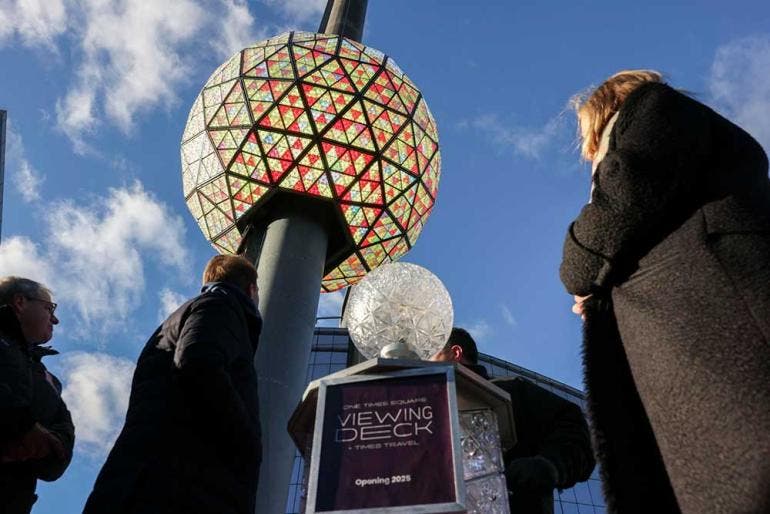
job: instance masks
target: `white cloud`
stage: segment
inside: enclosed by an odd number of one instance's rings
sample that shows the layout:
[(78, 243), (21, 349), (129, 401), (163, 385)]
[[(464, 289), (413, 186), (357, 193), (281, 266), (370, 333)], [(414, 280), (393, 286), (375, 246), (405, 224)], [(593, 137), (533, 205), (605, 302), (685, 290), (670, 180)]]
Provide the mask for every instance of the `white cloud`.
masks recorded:
[(512, 149), (515, 155), (534, 160), (539, 160), (545, 156), (558, 150), (558, 145), (564, 145), (567, 140), (569, 130), (565, 118), (565, 113), (563, 112), (548, 121), (540, 128), (535, 128), (516, 125), (507, 125), (495, 114), (484, 114), (469, 120), (465, 120), (459, 123), (458, 127), (462, 129), (469, 129), (481, 132), (490, 138), (492, 142), (499, 147)]
[(146, 260), (152, 260), (167, 268), (174, 268), (182, 272), (189, 253), (183, 244), (184, 226), (180, 217), (172, 213), (166, 205), (156, 200), (138, 183), (129, 188), (111, 189), (107, 196), (88, 204), (76, 203), (72, 201), (51, 203), (44, 215), (46, 229), (39, 246), (24, 238), (11, 238), (0, 244), (0, 273), (21, 267), (29, 275), (35, 274), (46, 277), (45, 282), (53, 291), (65, 310), (75, 311), (77, 318), (76, 334), (103, 335), (125, 324), (133, 310), (138, 307), (145, 289), (144, 272)]
[(37, 245), (25, 237), (14, 236), (3, 239), (0, 245), (0, 276), (13, 275), (28, 278), (45, 284), (49, 284), (54, 275), (52, 268), (46, 258), (41, 255)]
[(466, 325), (458, 325), (461, 327), (466, 329), (472, 336), (477, 343), (481, 342), (491, 335), (494, 331), (490, 324), (486, 320), (480, 319)]
[(246, 0), (182, 0), (149, 2), (145, 0), (68, 0), (72, 40), (79, 45), (76, 49), (76, 79), (64, 96), (56, 101), (57, 127), (72, 140), (75, 150), (80, 153), (93, 151), (86, 141), (106, 119), (126, 134), (134, 130), (136, 117), (159, 107), (168, 109), (178, 104), (177, 88), (192, 77), (199, 66), (211, 64), (200, 58), (213, 49), (220, 58), (228, 57), (249, 43), (265, 38), (267, 33), (264, 27), (257, 29)]
[(44, 178), (26, 161), (22, 161), (14, 177), (15, 184), (23, 199), (28, 203), (40, 200), (39, 190)]
[(64, 0), (0, 0), (0, 46), (18, 34), (23, 44), (32, 47), (41, 47), (51, 51), (56, 51), (54, 40), (67, 30), (67, 14)]
[(95, 107), (97, 88), (85, 85), (85, 79), (81, 77), (81, 85), (69, 90), (65, 97), (57, 100), (55, 106), (58, 128), (64, 131), (73, 144), (75, 152), (81, 154), (89, 153), (90, 148), (86, 142), (86, 135), (92, 133), (98, 124)]
[(219, 0), (221, 7), (224, 11), (224, 15), (219, 17), (221, 36), (215, 39), (212, 43), (215, 49), (222, 58), (227, 58), (254, 42), (266, 39), (270, 36), (264, 26), (257, 29), (254, 23), (254, 19), (249, 11), (248, 4), (243, 0)]
[(102, 353), (73, 352), (62, 355), (61, 363), (63, 371), (61, 378), (64, 385), (62, 396), (72, 415), (76, 430), (76, 441), (79, 448), (87, 455), (102, 457), (112, 446), (122, 425), (127, 409), (132, 377), (134, 369), (134, 363), (126, 359)]
[[(213, 68), (212, 63), (200, 58), (213, 52), (221, 59), (228, 57), (247, 45), (272, 35), (277, 27), (256, 23), (246, 0), (184, 0), (162, 1), (131, 0), (0, 0), (0, 46), (18, 35), (23, 45), (56, 50), (57, 38), (66, 38), (74, 44), (72, 49), (74, 77), (63, 96), (55, 100), (56, 127), (71, 140), (76, 153), (98, 153), (88, 141), (105, 122), (117, 126), (124, 134), (130, 134), (141, 114), (176, 106), (179, 101), (177, 89), (188, 82), (204, 66)], [(295, 24), (320, 19), (326, 0), (263, 0)]]
[(147, 111), (159, 104), (172, 105), (177, 99), (174, 88), (188, 73), (187, 63), (182, 54), (184, 44), (189, 42), (201, 27), (206, 13), (202, 7), (190, 0), (148, 2), (141, 0), (84, 0), (79, 2), (76, 17), (82, 24), (78, 34), (81, 39), (83, 59), (77, 70), (78, 82), (56, 106), (58, 125), (77, 145), (82, 142), (83, 135), (92, 132), (97, 125), (96, 102), (107, 117), (126, 133), (132, 129), (136, 112)]
[(262, 0), (264, 4), (278, 9), (281, 13), (292, 21), (298, 23), (313, 21), (318, 20), (319, 24), (327, 2), (326, 0)]
[(504, 320), (509, 326), (515, 327), (517, 324), (517, 322), (509, 308), (505, 304), (501, 304), (501, 313)]
[(164, 287), (159, 293), (160, 305), (159, 316), (158, 314), (159, 321), (163, 321), (188, 299), (183, 295)]
[(766, 151), (770, 152), (770, 35), (765, 34), (735, 40), (718, 48), (711, 69), (709, 80), (709, 92), (718, 109), (753, 135), (763, 146)]
[(7, 154), (6, 152), (7, 161), (6, 172), (24, 201), (28, 203), (36, 201), (40, 199), (39, 189), (45, 177), (38, 172), (30, 163), (26, 157), (26, 153), (21, 135), (15, 131), (13, 125), (9, 123), (7, 126)]

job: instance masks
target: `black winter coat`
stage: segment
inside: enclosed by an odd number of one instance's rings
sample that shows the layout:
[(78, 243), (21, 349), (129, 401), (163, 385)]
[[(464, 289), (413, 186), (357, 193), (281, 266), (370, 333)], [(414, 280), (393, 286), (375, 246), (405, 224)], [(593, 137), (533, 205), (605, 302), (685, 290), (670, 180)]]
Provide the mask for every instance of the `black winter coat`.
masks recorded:
[(122, 513), (253, 514), (261, 456), (260, 427), (256, 374), (253, 362), (261, 326), (261, 319), (251, 299), (238, 289), (225, 283), (216, 283), (205, 286), (202, 294), (180, 306), (154, 333), (140, 355), (134, 375), (125, 424), (97, 479), (84, 511), (88, 514), (117, 514)]
[(35, 423), (39, 423), (59, 438), (65, 450), (65, 456), (62, 460), (53, 455), (40, 460), (9, 463), (0, 463), (0, 512), (7, 514), (28, 513), (36, 500), (35, 490), (37, 480), (53, 481), (61, 476), (70, 463), (74, 444), (74, 428), (69, 411), (61, 397), (62, 386), (58, 379), (48, 371), (41, 360), (43, 356), (59, 353), (47, 347), (29, 345), (24, 338), (18, 321), (10, 306), (4, 305), (0, 307), (0, 444), (6, 444), (30, 430)]
[(644, 84), (628, 96), (611, 131), (608, 151), (594, 174), (594, 195), (570, 228), (565, 242), (561, 277), (570, 294), (595, 295), (586, 307), (584, 366), (590, 418), (610, 513), (658, 512), (715, 513), (770, 512), (770, 252), (770, 186), (767, 157), (758, 144), (746, 132), (698, 102), (662, 84)]
[[(588, 479), (595, 465), (587, 423), (579, 407), (575, 404), (564, 399), (524, 378), (493, 378), (492, 383), (510, 394), (516, 430), (517, 444), (502, 455), (506, 468), (513, 460), (538, 456), (545, 457), (557, 468), (559, 477), (556, 486), (560, 489), (568, 488)], [(510, 513), (549, 514), (554, 512), (553, 491), (515, 490), (510, 497)], [(489, 378), (485, 368), (479, 365), (471, 365), (470, 369), (485, 378)]]

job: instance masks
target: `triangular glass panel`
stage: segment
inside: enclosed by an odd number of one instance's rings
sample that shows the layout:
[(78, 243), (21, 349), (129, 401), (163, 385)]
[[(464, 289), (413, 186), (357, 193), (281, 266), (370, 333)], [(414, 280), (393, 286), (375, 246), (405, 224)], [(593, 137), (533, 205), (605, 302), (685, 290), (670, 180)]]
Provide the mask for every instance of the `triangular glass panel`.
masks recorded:
[(259, 120), (262, 116), (291, 85), (293, 83), (286, 81), (258, 79), (244, 79), (244, 84), (254, 120)]
[(299, 77), (303, 77), (325, 63), (332, 58), (332, 55), (312, 49), (308, 49), (300, 46), (294, 46), (293, 50), (296, 64), (297, 66), (297, 73)]
[(436, 141), (437, 139), (437, 133), (435, 121), (429, 109), (428, 108), (424, 98), (421, 98), (417, 105), (414, 115), (414, 121), (429, 135)]
[(384, 213), (376, 222), (373, 229), (381, 239), (388, 239), (400, 235), (401, 231), (399, 227), (387, 213)]
[(225, 82), (227, 82), (238, 77), (240, 68), (240, 53), (234, 55), (226, 62), (216, 69), (207, 82), (207, 86), (211, 86)]
[(390, 260), (390, 258), (380, 243), (375, 245), (369, 246), (361, 249), (360, 252), (366, 263), (369, 268), (373, 269)]
[(203, 215), (203, 211), (201, 207), (198, 194), (195, 193), (185, 200), (188, 208), (195, 220), (199, 220)]
[(403, 195), (398, 197), (389, 205), (388, 209), (394, 219), (399, 223), (402, 228), (406, 228), (412, 208), (407, 196)]
[(399, 95), (403, 103), (406, 108), (407, 112), (412, 113), (417, 102), (419, 98), (419, 92), (407, 82), (404, 82), (402, 86), (398, 91), (398, 95)]
[(235, 128), (228, 130), (208, 131), (220, 157), (223, 167), (227, 168), (232, 159), (237, 152), (240, 145), (247, 136), (249, 129), (243, 128)]
[(292, 170), (285, 174), (279, 185), (281, 188), (298, 191), (299, 192), (305, 192), (305, 188), (297, 168), (292, 169)]
[(321, 170), (325, 170), (325, 167), (321, 157), (320, 151), (317, 145), (313, 145), (308, 151), (302, 158), (299, 163), (301, 166), (310, 167)]
[(389, 252), (389, 254), (392, 260), (396, 260), (407, 252), (409, 248), (406, 238), (401, 237), (398, 241)]
[(318, 180), (309, 187), (306, 188), (309, 193), (328, 198), (333, 198), (332, 191), (329, 182), (328, 176), (324, 172), (318, 179)]
[[(338, 37), (333, 37), (329, 38), (318, 38), (312, 46), (313, 49), (317, 51), (322, 52), (329, 54), (335, 54), (339, 39)], [(305, 43), (304, 46), (308, 46)]]
[(389, 78), (387, 73), (384, 72), (378, 75), (374, 82), (368, 87), (364, 95), (367, 98), (383, 105), (387, 105), (396, 93), (396, 90)]
[(332, 59), (312, 73), (306, 76), (305, 80), (320, 85), (342, 90), (348, 92), (355, 92), (355, 89), (350, 82), (344, 69), (336, 59)]
[(340, 60), (348, 75), (351, 81), (359, 92), (363, 92), (366, 88), (366, 87), (380, 68), (376, 65), (360, 62), (342, 58)]
[(214, 244), (227, 254), (235, 254), (240, 244), (241, 236), (236, 227), (234, 227), (223, 234), (214, 241)]
[(203, 109), (203, 103), (202, 96), (198, 95), (190, 111), (183, 135), (182, 140), (183, 144), (202, 132), (205, 128)]
[(285, 130), (286, 128), (283, 121), (283, 118), (279, 109), (280, 106), (276, 104), (269, 112), (258, 121), (258, 125), (261, 127), (270, 128), (280, 130)]
[(270, 78), (281, 79), (291, 79), (295, 78), (294, 71), (290, 60), (288, 60), (288, 54), (286, 60), (278, 58), (268, 58), (266, 61), (268, 74)]
[(394, 254), (393, 249), (398, 245), (403, 242), (403, 237), (397, 237), (383, 242), (383, 246), (388, 254), (392, 256)]
[(236, 83), (235, 79), (221, 84), (205, 88), (202, 93), (203, 97), (204, 116), (207, 126), (221, 106), (224, 100), (233, 88)]
[(367, 270), (357, 255), (353, 254), (344, 261), (338, 267), (343, 277), (352, 278), (361, 277), (366, 274)]
[(214, 238), (225, 230), (231, 227), (232, 221), (232, 216), (227, 215), (219, 209), (215, 208), (206, 215), (205, 216), (206, 223), (208, 227), (210, 238)]
[(422, 179), (429, 193), (435, 200), (440, 176), (441, 158), (440, 151), (437, 151), (429, 163), (422, 177)]
[(336, 195), (337, 197), (341, 197), (345, 191), (350, 185), (353, 181), (355, 177), (350, 175), (333, 170), (330, 170), (330, 174)]
[(243, 50), (242, 55), (243, 53), (242, 74), (245, 76), (255, 76), (254, 70), (259, 64), (263, 63), (266, 57), (264, 47), (251, 47)]
[(200, 187), (199, 188), (199, 192), (204, 195), (209, 200), (225, 212), (231, 211), (229, 204), (230, 194), (224, 173), (212, 181)]
[(292, 161), (287, 161), (285, 160), (268, 157), (267, 156), (266, 160), (271, 179), (275, 183), (279, 183), (283, 175), (290, 169), (293, 164)]

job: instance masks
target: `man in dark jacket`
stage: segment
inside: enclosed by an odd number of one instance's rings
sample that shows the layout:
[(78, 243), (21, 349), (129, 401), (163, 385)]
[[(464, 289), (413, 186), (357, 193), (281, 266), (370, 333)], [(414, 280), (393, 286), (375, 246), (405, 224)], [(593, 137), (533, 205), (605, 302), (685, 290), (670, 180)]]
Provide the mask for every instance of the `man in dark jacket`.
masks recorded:
[[(548, 391), (521, 377), (493, 379), (492, 383), (510, 393), (517, 437), (516, 445), (504, 453), (505, 472), (509, 494), (510, 509), (512, 513), (540, 514), (553, 514), (553, 490), (568, 488), (588, 479), (595, 465), (586, 422), (578, 406)], [(430, 358), (434, 361), (451, 361), (460, 363), (486, 379), (490, 378), (485, 368), (478, 364), (478, 351), (474, 340), (466, 330), (454, 327), (444, 348)]]
[(71, 460), (74, 441), (74, 428), (69, 411), (61, 397), (61, 383), (49, 372), (41, 361), (43, 356), (57, 354), (55, 350), (41, 346), (52, 338), (53, 326), (59, 322), (54, 313), (57, 304), (51, 302), (51, 292), (42, 285), (29, 279), (10, 276), (0, 279), (0, 512), (4, 514), (28, 514), (37, 498), (35, 492), (37, 479), (53, 481), (62, 475)]
[(202, 293), (179, 307), (153, 334), (140, 355), (134, 375), (125, 424), (97, 479), (84, 510), (85, 514), (152, 513), (182, 513), (253, 514), (261, 459), (260, 426), (256, 375), (253, 362), (261, 326), (257, 305), (256, 268), (242, 257), (220, 255), (211, 259), (204, 272)]

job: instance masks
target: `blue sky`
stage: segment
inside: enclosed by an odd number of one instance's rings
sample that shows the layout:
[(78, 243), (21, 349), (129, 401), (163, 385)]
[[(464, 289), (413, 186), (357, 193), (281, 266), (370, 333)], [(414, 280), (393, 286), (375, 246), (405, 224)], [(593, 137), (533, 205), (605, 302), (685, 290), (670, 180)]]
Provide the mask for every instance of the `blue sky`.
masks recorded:
[[(63, 354), (47, 362), (64, 380), (79, 436), (74, 462), (62, 480), (41, 486), (37, 513), (79, 513), (123, 417), (134, 359), (163, 314), (197, 291), (201, 268), (213, 253), (182, 201), (179, 141), (191, 104), (215, 66), (247, 44), (289, 30), (316, 30), (324, 1), (145, 0), (0, 0), (0, 108), (10, 111), (0, 265), (0, 274), (22, 274), (50, 284), (61, 306), (54, 344)], [(567, 103), (571, 96), (620, 69), (646, 67), (665, 72), (673, 85), (688, 90), (749, 130), (770, 151), (770, 5), (766, 2), (547, 2), (370, 0), (363, 42), (392, 56), (422, 91), (438, 123), (443, 166), (436, 207), (415, 247), (403, 260), (427, 267), (443, 280), (453, 298), (456, 322), (474, 332), (481, 350), (580, 388), (580, 320), (570, 312), (572, 302), (557, 279), (564, 231), (589, 195), (589, 171), (576, 152), (575, 123)], [(319, 313), (330, 316), (340, 311), (341, 295), (322, 295)]]

